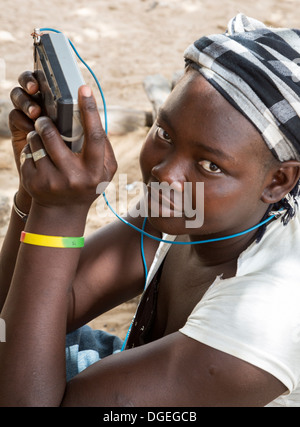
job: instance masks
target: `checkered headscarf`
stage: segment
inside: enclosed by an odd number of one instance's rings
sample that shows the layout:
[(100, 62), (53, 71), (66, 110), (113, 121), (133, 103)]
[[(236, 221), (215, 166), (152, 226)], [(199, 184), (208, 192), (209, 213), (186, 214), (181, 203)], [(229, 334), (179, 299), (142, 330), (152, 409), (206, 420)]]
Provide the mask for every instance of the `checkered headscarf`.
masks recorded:
[(279, 161), (300, 160), (300, 31), (281, 28), (269, 28), (257, 20), (239, 14), (229, 22), (226, 33), (203, 37), (187, 48), (185, 52), (186, 63), (192, 65), (236, 108), (251, 121), (261, 134), (267, 145)]

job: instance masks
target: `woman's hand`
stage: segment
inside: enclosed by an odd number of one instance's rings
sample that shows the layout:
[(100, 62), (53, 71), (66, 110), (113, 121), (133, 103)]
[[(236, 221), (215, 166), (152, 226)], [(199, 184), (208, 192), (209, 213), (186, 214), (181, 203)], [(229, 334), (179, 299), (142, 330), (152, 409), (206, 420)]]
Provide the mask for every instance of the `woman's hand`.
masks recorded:
[[(27, 139), (28, 146), (23, 150), (29, 155), (41, 151), (45, 155), (37, 161), (32, 157), (27, 158), (20, 167), (22, 183), (28, 194), (40, 205), (47, 207), (65, 207), (70, 208), (79, 206), (88, 209), (97, 196), (96, 190), (99, 183), (110, 182), (116, 170), (117, 165), (112, 148), (102, 126), (96, 102), (90, 88), (83, 85), (79, 90), (79, 105), (85, 138), (81, 153), (74, 153), (66, 146), (53, 122), (48, 117), (40, 117), (35, 121), (34, 130), (28, 134)], [(25, 108), (24, 93), (22, 106)]]
[[(19, 80), (21, 87), (15, 87), (11, 92), (11, 99), (15, 109), (10, 112), (9, 119), (9, 123), (12, 136), (12, 145), (17, 169), (20, 175), (20, 155), (27, 143), (27, 137), (28, 133), (34, 130), (34, 121), (41, 115), (41, 108), (35, 100), (34, 97), (40, 88), (32, 72), (26, 71), (20, 75)], [(22, 186), (21, 184), (19, 187), (17, 204), (20, 209), (28, 213), (31, 203), (31, 199)]]
[(12, 134), (12, 141), (16, 164), (18, 171), (20, 171), (20, 156), (21, 152), (27, 143), (26, 139), (29, 132), (34, 131), (34, 121), (41, 115), (41, 108), (35, 100), (33, 96), (39, 91), (39, 85), (32, 72), (26, 71), (20, 75), (19, 80), (21, 87), (15, 87), (11, 92), (10, 96), (15, 109), (11, 111), (9, 118), (9, 123)]

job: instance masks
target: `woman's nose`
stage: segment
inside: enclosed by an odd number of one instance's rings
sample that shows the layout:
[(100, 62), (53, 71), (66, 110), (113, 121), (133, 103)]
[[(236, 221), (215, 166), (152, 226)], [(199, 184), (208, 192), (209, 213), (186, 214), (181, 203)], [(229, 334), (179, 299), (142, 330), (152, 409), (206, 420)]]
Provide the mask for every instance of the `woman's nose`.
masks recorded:
[(177, 191), (183, 192), (184, 183), (186, 180), (184, 169), (184, 165), (180, 162), (175, 159), (165, 159), (161, 162), (153, 167), (151, 171), (152, 176), (160, 183), (165, 183), (169, 185), (176, 186)]

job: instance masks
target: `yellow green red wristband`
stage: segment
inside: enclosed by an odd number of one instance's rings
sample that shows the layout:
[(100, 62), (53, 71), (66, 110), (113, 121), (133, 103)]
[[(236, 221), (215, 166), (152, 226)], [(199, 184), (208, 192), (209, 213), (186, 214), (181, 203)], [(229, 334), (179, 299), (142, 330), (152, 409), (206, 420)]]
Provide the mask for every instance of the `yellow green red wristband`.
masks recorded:
[(22, 231), (20, 241), (24, 243), (39, 246), (58, 248), (80, 248), (84, 246), (84, 237), (70, 237), (52, 236), (35, 234)]

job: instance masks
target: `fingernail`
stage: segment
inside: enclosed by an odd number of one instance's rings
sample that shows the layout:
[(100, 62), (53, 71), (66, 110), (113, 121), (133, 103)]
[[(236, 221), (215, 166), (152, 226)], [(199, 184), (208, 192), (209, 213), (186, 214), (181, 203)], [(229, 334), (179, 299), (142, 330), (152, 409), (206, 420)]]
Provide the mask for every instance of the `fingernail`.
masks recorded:
[(35, 107), (34, 106), (30, 106), (28, 109), (29, 116), (30, 115), (34, 115)]
[(27, 90), (31, 92), (35, 87), (35, 83), (31, 82), (28, 82), (26, 86)]
[(91, 97), (92, 93), (91, 88), (88, 86), (82, 86), (81, 89), (81, 94), (85, 97)]

